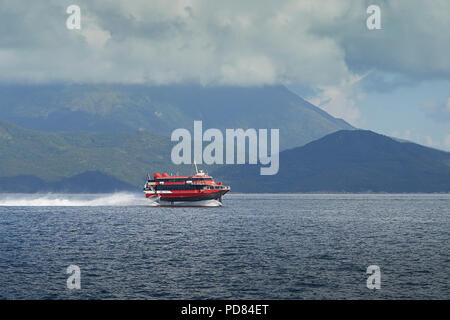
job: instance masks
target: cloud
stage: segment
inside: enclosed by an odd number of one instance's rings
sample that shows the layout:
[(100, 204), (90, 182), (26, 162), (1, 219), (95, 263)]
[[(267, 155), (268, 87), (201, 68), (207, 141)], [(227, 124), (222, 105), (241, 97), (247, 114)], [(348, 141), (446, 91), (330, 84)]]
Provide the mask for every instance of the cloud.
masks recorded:
[(346, 53), (346, 64), (352, 72), (357, 73), (373, 70), (397, 76), (399, 81), (405, 82), (405, 77), (420, 81), (426, 79), (448, 79), (450, 74), (450, 60), (448, 56), (450, 49), (450, 42), (446, 30), (450, 30), (450, 22), (448, 15), (450, 4), (447, 0), (436, 0), (431, 2), (419, 1), (359, 1), (360, 5), (365, 7), (369, 4), (378, 4), (381, 9), (382, 30), (367, 30), (361, 19), (360, 9), (353, 1), (351, 8), (327, 24), (317, 24), (312, 28), (312, 32), (322, 35), (328, 35), (334, 32), (336, 40)]
[(425, 139), (425, 145), (433, 148), (439, 148), (440, 144), (438, 141), (434, 141), (430, 136), (426, 136)]
[(354, 125), (356, 125), (360, 119), (360, 113), (356, 104), (362, 99), (363, 94), (356, 84), (364, 78), (364, 76), (352, 76), (342, 82), (337, 86), (323, 86), (319, 87), (320, 90), (318, 94), (308, 99), (310, 103), (314, 104), (328, 113), (337, 118), (341, 118)]
[(434, 138), (429, 135), (422, 135), (415, 131), (410, 129), (402, 131), (395, 131), (391, 132), (390, 136), (404, 140), (413, 142), (433, 148), (448, 151), (450, 151), (450, 134), (440, 138)]
[(365, 25), (367, 1), (346, 0), (300, 1), (222, 1), (192, 0), (154, 1), (134, 0), (94, 1), (80, 0), (82, 30), (69, 30), (65, 27), (66, 9), (73, 1), (59, 0), (23, 2), (8, 0), (0, 0), (0, 82), (115, 82), (161, 84), (191, 82), (207, 85), (256, 85), (282, 83), (322, 87), (335, 103), (327, 107), (354, 120), (359, 116), (351, 109), (340, 112), (337, 101), (345, 98), (332, 91), (353, 77), (373, 70), (413, 79), (448, 78), (450, 74), (450, 44), (447, 33), (435, 30), (450, 30), (447, 14), (450, 10), (450, 1), (435, 0), (432, 5), (423, 1), (409, 1), (381, 2), (383, 30), (368, 31)]
[(450, 120), (450, 97), (445, 101), (438, 102), (434, 100), (432, 100), (424, 101), (421, 106), (421, 110), (426, 114), (426, 116), (438, 122), (449, 122)]
[(448, 151), (450, 151), (450, 134), (448, 135), (444, 138), (443, 146), (444, 144), (444, 149)]
[(406, 87), (415, 85), (418, 82), (406, 75), (398, 74), (394, 74), (385, 72), (378, 71), (374, 69), (369, 72), (360, 83), (361, 88), (367, 92), (390, 93), (401, 87)]
[(98, 26), (95, 20), (95, 17), (91, 17), (86, 15), (83, 20), (83, 26), (79, 33), (83, 36), (87, 43), (89, 47), (95, 48), (95, 49), (99, 50), (103, 49), (108, 40), (111, 39), (111, 35), (109, 31), (105, 30)]

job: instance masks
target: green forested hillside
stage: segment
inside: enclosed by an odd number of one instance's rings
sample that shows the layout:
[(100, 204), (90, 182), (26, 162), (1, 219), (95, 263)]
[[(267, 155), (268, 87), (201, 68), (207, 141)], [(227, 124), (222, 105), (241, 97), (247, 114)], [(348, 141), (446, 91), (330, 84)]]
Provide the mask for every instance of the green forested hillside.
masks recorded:
[[(216, 178), (230, 184), (233, 191), (244, 192), (404, 192), (450, 192), (450, 153), (437, 150), (406, 142), (401, 142), (373, 132), (360, 130), (343, 130), (326, 136), (301, 147), (280, 152), (280, 169), (278, 174), (273, 176), (259, 176), (259, 165), (227, 165), (220, 168), (202, 167), (212, 172)], [(143, 132), (39, 132), (21, 128), (0, 120), (0, 191), (29, 192), (39, 187), (43, 190), (81, 192), (98, 192), (102, 190), (139, 189), (147, 172), (192, 173), (192, 166), (173, 166), (170, 157), (172, 143), (168, 138), (156, 136)], [(21, 183), (34, 185), (27, 189), (21, 187)], [(104, 188), (101, 184), (107, 184), (109, 188)]]
[(29, 129), (49, 132), (54, 131), (128, 131), (135, 132), (139, 130), (162, 136), (169, 136), (175, 128), (186, 128), (192, 130), (193, 120), (202, 120), (204, 128), (217, 128), (223, 130), (227, 128), (280, 128), (280, 149), (297, 147), (336, 131), (344, 129), (352, 129), (351, 125), (340, 119), (335, 118), (296, 95), (283, 86), (237, 87), (209, 87), (181, 85), (161, 86), (126, 85), (0, 85), (0, 119), (8, 121)]
[(174, 172), (183, 168), (173, 166), (170, 157), (171, 144), (168, 138), (156, 136), (143, 132), (66, 132), (62, 133), (40, 132), (25, 129), (0, 120), (0, 177), (9, 177), (21, 175), (31, 175), (47, 181), (54, 181), (69, 177), (89, 171), (99, 171), (132, 185), (141, 185), (147, 172), (165, 170)]

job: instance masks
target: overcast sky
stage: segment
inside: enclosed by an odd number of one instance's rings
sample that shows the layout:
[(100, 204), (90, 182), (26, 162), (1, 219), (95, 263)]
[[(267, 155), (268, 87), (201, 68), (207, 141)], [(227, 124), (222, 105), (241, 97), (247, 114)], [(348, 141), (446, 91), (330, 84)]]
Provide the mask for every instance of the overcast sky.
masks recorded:
[[(242, 86), (276, 84), (283, 84), (336, 117), (343, 118), (356, 126), (407, 139), (450, 151), (450, 0), (364, 1), (359, 0), (263, 1), (197, 1), (193, 0), (167, 1), (121, 0), (107, 1), (17, 1), (0, 0), (0, 81), (8, 83), (77, 82), (88, 83), (97, 82), (144, 83), (152, 84), (197, 83), (204, 85), (235, 85)], [(371, 3), (381, 7), (381, 30), (369, 30), (366, 26), (367, 8)], [(77, 4), (81, 9), (81, 30), (66, 29), (67, 6)]]

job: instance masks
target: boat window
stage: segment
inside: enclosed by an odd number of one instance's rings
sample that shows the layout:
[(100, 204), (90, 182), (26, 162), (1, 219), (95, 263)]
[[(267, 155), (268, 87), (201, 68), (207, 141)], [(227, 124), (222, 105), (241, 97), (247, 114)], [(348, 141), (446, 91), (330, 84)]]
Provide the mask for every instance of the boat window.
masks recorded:
[(157, 190), (163, 191), (164, 190), (200, 190), (205, 187), (201, 185), (191, 185), (185, 184), (187, 185), (159, 185), (157, 186)]

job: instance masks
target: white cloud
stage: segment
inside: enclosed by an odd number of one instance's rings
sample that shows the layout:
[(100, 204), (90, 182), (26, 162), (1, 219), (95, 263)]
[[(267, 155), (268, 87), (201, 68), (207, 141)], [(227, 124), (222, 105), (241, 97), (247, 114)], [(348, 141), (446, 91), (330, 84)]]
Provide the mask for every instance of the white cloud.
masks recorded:
[(424, 145), (438, 149), (448, 151), (450, 152), (450, 135), (448, 135), (440, 139), (434, 139), (429, 136), (426, 136)]
[(405, 140), (412, 141), (415, 139), (412, 137), (412, 133), (411, 130), (405, 130), (403, 131), (394, 131), (389, 135), (392, 137), (393, 137)]
[(438, 148), (440, 147), (440, 143), (438, 141), (434, 141), (430, 136), (426, 136), (425, 139), (425, 145), (433, 148)]
[(334, 117), (341, 118), (354, 125), (356, 125), (360, 119), (360, 113), (356, 104), (362, 99), (363, 94), (356, 85), (365, 76), (357, 76), (355, 75), (350, 77), (346, 80), (341, 82), (341, 84), (337, 86), (319, 86), (320, 91), (317, 95), (308, 99), (311, 103), (321, 108)]
[[(450, 72), (448, 33), (435, 30), (449, 30), (450, 1), (436, 0), (431, 4), (421, 1), (400, 1), (384, 3), (381, 7), (383, 31), (369, 31), (365, 26), (366, 6), (362, 1), (346, 0), (309, 1), (305, 0), (263, 1), (153, 0), (77, 1), (81, 9), (82, 31), (65, 29), (66, 9), (71, 1), (22, 2), (4, 0), (0, 14), (0, 81), (38, 82), (55, 81), (98, 82), (125, 82), (159, 84), (178, 82), (194, 82), (209, 85), (221, 84), (256, 85), (279, 83), (297, 83), (322, 88), (336, 101), (327, 108), (352, 120), (359, 117), (348, 95), (333, 91), (355, 74), (363, 74), (371, 69), (427, 77), (448, 77)], [(341, 110), (344, 104), (349, 104), (348, 110)]]
[(423, 101), (421, 105), (421, 109), (429, 118), (433, 119), (438, 122), (443, 122), (450, 121), (450, 98), (449, 98), (445, 101), (440, 100), (442, 101), (431, 100)]
[(267, 57), (262, 56), (260, 57), (238, 57), (229, 64), (227, 63), (223, 64), (221, 68), (221, 76), (219, 82), (229, 84), (240, 84), (241, 82), (248, 83), (262, 83), (271, 84), (276, 81), (276, 76), (275, 67)]
[(445, 150), (450, 151), (450, 134), (448, 135), (444, 138), (443, 146)]
[[(107, 31), (98, 26), (96, 22), (94, 17), (84, 16), (82, 29), (77, 32), (82, 34), (89, 45), (89, 46), (93, 47), (98, 50), (103, 48), (108, 40), (111, 38), (111, 34)], [(73, 31), (76, 32), (78, 31)]]
[(403, 131), (395, 131), (391, 132), (390, 136), (404, 140), (417, 143), (422, 145), (441, 150), (450, 151), (450, 134), (439, 138), (433, 137), (429, 135), (421, 135), (413, 130), (408, 129)]

